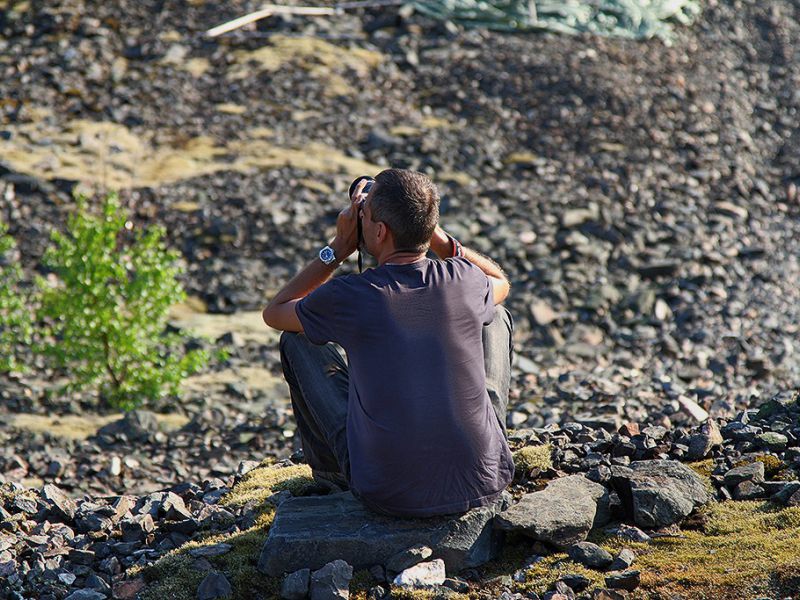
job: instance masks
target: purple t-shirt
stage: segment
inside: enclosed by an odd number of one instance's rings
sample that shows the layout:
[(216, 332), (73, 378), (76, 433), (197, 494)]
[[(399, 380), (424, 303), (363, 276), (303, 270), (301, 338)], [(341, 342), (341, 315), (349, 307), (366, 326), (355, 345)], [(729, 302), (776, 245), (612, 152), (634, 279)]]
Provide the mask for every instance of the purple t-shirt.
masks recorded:
[(296, 304), (296, 312), (308, 339), (316, 345), (334, 341), (346, 350), (349, 366), (349, 394), (347, 436), (351, 470), (350, 486), (364, 499), (398, 515), (429, 516), (459, 512), (494, 502), (514, 475), (513, 459), (486, 391), (482, 328), (494, 319), (492, 283), (482, 270), (464, 258), (426, 259), (403, 265), (383, 265), (361, 273), (334, 277)]

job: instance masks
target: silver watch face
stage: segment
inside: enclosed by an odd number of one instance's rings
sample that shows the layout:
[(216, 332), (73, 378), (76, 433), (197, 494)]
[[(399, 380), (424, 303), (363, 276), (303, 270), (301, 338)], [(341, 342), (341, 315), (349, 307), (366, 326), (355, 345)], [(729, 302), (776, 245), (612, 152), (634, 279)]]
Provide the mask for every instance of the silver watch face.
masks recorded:
[(319, 255), (321, 260), (325, 263), (328, 264), (334, 261), (335, 256), (333, 251), (328, 245), (321, 250)]

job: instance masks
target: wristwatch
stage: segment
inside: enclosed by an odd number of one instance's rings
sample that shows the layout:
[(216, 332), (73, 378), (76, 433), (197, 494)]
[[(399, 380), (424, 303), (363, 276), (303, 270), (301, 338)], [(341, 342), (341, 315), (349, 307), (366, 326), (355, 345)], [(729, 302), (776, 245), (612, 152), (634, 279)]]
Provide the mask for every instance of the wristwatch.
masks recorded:
[(319, 258), (324, 264), (328, 265), (336, 261), (336, 257), (334, 251), (330, 246), (327, 245), (319, 251)]

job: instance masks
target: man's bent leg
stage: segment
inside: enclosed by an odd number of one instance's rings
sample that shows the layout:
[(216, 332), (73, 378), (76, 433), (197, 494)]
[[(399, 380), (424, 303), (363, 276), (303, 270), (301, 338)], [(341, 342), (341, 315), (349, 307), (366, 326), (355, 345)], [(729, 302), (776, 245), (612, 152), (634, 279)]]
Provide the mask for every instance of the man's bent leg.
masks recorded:
[(280, 350), (281, 362), (285, 378), (289, 386), (292, 405), (306, 460), (313, 470), (323, 473), (342, 473), (345, 481), (349, 481), (349, 455), (347, 446), (346, 429), (349, 378), (343, 350), (336, 344), (315, 345), (311, 343), (303, 333), (283, 332), (280, 338)]
[(507, 438), (506, 421), (506, 415), (511, 377), (511, 363), (513, 355), (513, 320), (510, 312), (503, 305), (496, 305), (495, 310), (495, 317), (489, 325), (483, 327), (482, 338), (483, 345), (487, 388), (492, 405), (503, 432)]

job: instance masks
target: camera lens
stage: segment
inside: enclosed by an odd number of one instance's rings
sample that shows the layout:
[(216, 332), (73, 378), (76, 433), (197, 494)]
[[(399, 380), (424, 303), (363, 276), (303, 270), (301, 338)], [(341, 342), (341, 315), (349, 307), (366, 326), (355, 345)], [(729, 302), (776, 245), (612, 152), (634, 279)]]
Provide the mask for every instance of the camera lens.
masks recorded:
[(369, 190), (374, 180), (371, 176), (360, 176), (354, 180), (351, 184), (349, 190), (348, 196), (352, 198), (354, 192), (356, 188), (360, 181), (366, 179), (367, 183), (364, 190), (365, 194)]

